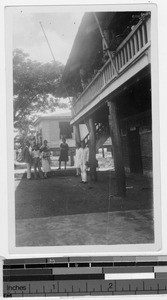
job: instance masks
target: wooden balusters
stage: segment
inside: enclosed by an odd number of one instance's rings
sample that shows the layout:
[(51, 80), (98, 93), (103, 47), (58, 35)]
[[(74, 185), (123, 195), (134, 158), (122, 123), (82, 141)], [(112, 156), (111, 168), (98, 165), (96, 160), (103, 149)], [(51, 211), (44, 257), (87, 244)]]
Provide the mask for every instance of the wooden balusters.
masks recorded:
[[(150, 33), (151, 19), (145, 19), (136, 26), (129, 34), (118, 48), (116, 52), (114, 57), (112, 56), (113, 63), (116, 69), (118, 74), (121, 72), (124, 67), (125, 69), (127, 64), (128, 66), (137, 56), (139, 54), (143, 51), (145, 51), (145, 47), (150, 41)], [(112, 64), (109, 59), (102, 68), (82, 94), (78, 99), (74, 105), (76, 113), (77, 113), (86, 105), (91, 102), (92, 99), (95, 98), (98, 93), (115, 77), (116, 73)]]
[(127, 48), (127, 63), (129, 61), (131, 57), (130, 52), (130, 50), (129, 41), (126, 46)]
[(137, 32), (138, 39), (139, 49), (140, 50), (143, 46), (141, 33), (141, 29), (139, 28)]

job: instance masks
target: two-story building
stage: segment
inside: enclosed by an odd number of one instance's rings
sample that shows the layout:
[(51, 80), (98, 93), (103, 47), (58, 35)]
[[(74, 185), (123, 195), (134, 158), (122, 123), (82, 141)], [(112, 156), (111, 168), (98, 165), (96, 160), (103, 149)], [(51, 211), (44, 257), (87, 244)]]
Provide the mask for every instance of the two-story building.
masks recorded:
[(152, 113), (151, 109), (152, 103), (151, 74), (151, 40), (150, 36), (151, 28), (151, 13), (146, 11), (130, 11), (128, 12), (89, 12), (84, 15), (67, 62), (63, 76), (63, 84), (68, 92), (68, 95), (73, 96), (73, 103), (72, 110), (73, 114), (71, 122), (75, 129), (75, 136), (76, 140), (80, 140), (80, 124), (86, 124), (89, 132), (85, 140), (89, 140), (90, 154), (90, 173), (96, 178), (95, 158), (96, 148), (101, 146), (110, 135), (113, 147), (115, 170), (118, 194), (125, 195), (126, 189), (125, 170), (135, 173), (152, 175)]

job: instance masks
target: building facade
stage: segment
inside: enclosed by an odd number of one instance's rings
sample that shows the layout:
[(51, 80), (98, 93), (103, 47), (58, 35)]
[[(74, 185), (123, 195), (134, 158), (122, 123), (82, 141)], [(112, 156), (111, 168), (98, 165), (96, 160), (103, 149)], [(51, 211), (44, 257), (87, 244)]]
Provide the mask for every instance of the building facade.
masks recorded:
[(59, 155), (59, 148), (62, 141), (62, 138), (65, 137), (68, 144), (71, 149), (75, 147), (75, 139), (73, 130), (73, 126), (70, 125), (71, 118), (71, 114), (70, 114), (64, 113), (66, 114), (59, 114), (45, 115), (38, 118), (34, 123), (34, 125), (36, 133), (36, 141), (40, 144), (42, 144), (44, 140), (47, 140), (50, 148), (53, 152), (53, 155)]

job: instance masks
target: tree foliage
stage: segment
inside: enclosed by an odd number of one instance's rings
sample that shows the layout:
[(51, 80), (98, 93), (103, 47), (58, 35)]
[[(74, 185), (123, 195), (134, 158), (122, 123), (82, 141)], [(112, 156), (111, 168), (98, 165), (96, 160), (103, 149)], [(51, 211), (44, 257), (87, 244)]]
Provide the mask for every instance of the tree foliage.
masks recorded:
[(13, 89), (14, 101), (13, 105), (14, 109), (14, 127), (18, 129), (21, 133), (26, 130), (28, 125), (32, 123), (38, 112), (55, 111), (55, 107), (64, 107), (67, 105), (61, 103), (60, 99), (56, 97), (56, 92), (59, 85), (64, 67), (61, 63), (57, 62), (46, 63), (44, 64), (36, 61), (32, 61), (29, 57), (30, 56), (19, 49), (15, 49), (13, 53)]

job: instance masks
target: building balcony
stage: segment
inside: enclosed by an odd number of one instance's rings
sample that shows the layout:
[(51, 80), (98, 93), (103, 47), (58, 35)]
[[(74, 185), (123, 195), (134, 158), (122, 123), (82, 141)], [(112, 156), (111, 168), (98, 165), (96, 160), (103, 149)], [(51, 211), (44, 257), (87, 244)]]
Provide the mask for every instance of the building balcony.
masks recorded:
[(72, 125), (79, 119), (83, 116), (91, 109), (97, 105), (101, 102), (110, 94), (115, 90), (140, 71), (150, 64), (150, 51), (151, 41), (150, 37), (151, 27), (151, 19), (149, 15), (144, 18), (134, 27), (126, 38), (122, 42), (119, 46), (114, 53), (111, 53), (113, 61), (112, 65), (110, 58), (98, 72), (93, 79), (78, 98), (73, 102), (73, 117), (71, 123)]

